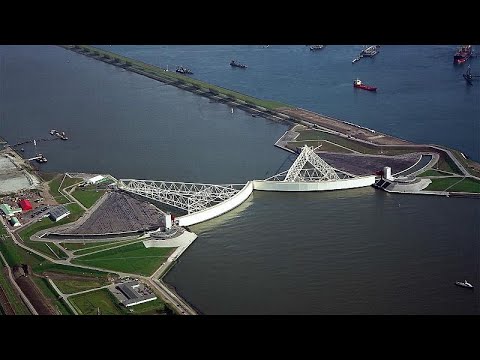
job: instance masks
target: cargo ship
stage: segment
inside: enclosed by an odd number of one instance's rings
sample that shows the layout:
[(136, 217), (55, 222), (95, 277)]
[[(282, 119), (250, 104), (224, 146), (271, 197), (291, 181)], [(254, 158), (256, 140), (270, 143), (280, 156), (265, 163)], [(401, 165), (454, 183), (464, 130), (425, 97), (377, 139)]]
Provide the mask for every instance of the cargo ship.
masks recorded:
[(363, 89), (369, 91), (376, 91), (377, 89), (377, 87), (370, 86), (362, 84), (361, 80), (357, 79), (355, 79), (353, 83), (354, 88), (358, 88)]
[(472, 45), (461, 45), (457, 50), (457, 51), (454, 56), (454, 63), (457, 64), (461, 64), (465, 62), (471, 57), (472, 53)]
[(232, 67), (247, 68), (247, 66), (243, 64), (239, 63), (238, 63), (234, 60), (233, 59), (230, 63), (230, 64)]

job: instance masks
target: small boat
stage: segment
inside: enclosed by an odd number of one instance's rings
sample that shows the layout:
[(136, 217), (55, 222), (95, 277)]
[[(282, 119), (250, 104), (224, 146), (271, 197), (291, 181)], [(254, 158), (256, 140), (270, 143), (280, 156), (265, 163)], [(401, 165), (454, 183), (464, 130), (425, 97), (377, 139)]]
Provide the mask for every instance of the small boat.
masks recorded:
[(360, 60), (362, 56), (358, 56), (352, 60), (352, 64)]
[(354, 88), (358, 88), (363, 89), (369, 91), (376, 91), (377, 89), (377, 87), (370, 86), (362, 84), (361, 80), (360, 80), (357, 78), (353, 83)]
[(310, 45), (310, 50), (313, 51), (320, 50), (325, 46), (323, 45), (312, 45), (311, 47)]
[(54, 134), (58, 131), (54, 129), (52, 129), (51, 131), (50, 129), (50, 134), (52, 135), (56, 135)]
[(471, 285), (471, 284), (466, 281), (468, 280), (464, 280), (463, 282), (458, 281), (454, 283), (458, 286), (472, 289), (473, 289), (473, 285)]
[(230, 65), (233, 67), (246, 68), (248, 67), (244, 64), (237, 63), (235, 60), (232, 60), (230, 63)]
[(19, 149), (22, 151), (20, 152), (24, 152), (25, 151), (24, 148)]
[(176, 71), (177, 73), (186, 74), (193, 74), (193, 73), (190, 69), (186, 68), (185, 68), (182, 66), (177, 66)]

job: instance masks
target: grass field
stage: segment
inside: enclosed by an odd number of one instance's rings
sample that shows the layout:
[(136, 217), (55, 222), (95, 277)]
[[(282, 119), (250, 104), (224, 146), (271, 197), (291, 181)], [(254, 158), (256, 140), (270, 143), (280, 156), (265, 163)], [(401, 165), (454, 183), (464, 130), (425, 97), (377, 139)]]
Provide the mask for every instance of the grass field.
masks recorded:
[(432, 177), (441, 176), (445, 176), (452, 175), (448, 173), (435, 170), (428, 170), (416, 176), (421, 177)]
[(161, 300), (157, 298), (156, 300), (151, 301), (141, 304), (130, 307), (128, 308), (133, 310), (131, 313), (134, 315), (152, 315), (162, 313), (165, 309), (165, 303)]
[(90, 208), (105, 192), (105, 190), (99, 190), (80, 188), (77, 187), (73, 193), (71, 195), (75, 197), (80, 203), (87, 208)]
[(440, 191), (457, 192), (465, 192), (480, 193), (480, 181), (468, 177), (464, 178), (458, 177), (450, 177), (448, 178), (438, 178), (432, 179), (432, 183), (424, 190)]
[(21, 299), (15, 291), (13, 286), (10, 281), (2, 264), (0, 267), (0, 284), (4, 291), (7, 297), (9, 302), (12, 306), (14, 310), (16, 315), (29, 315), (30, 313), (28, 309)]
[(68, 299), (81, 315), (96, 315), (99, 308), (101, 315), (121, 315), (129, 313), (126, 309), (117, 304), (118, 300), (106, 289), (99, 290), (87, 293), (73, 296), (68, 298)]
[(304, 140), (302, 141), (296, 141), (288, 142), (288, 147), (292, 149), (293, 150), (297, 147), (301, 147), (305, 145), (307, 145), (311, 147), (315, 147), (315, 148), (321, 145), (321, 147), (317, 150), (339, 153), (352, 153), (352, 151), (345, 148), (324, 140)]
[(54, 289), (51, 286), (46, 279), (37, 277), (35, 276), (30, 277), (40, 289), (43, 294), (48, 298), (49, 298), (56, 308), (60, 311), (62, 315), (72, 315), (72, 312), (64, 302), (58, 299), (58, 295)]
[(68, 294), (74, 293), (82, 291), (100, 287), (109, 284), (106, 276), (102, 277), (98, 277), (84, 276), (82, 278), (68, 279), (64, 279), (54, 278), (50, 276), (56, 285), (63, 293)]
[(72, 263), (87, 265), (117, 271), (138, 274), (148, 276), (152, 274), (168, 257), (176, 248), (146, 248), (141, 242), (139, 243), (125, 246), (120, 248), (108, 250), (102, 252), (89, 255), (73, 260)]
[(75, 256), (84, 255), (97, 251), (102, 250), (102, 251), (107, 250), (113, 247), (124, 245), (126, 245), (137, 242), (140, 242), (141, 240), (136, 239), (134, 240), (124, 241), (120, 241), (106, 244), (102, 246), (95, 247), (91, 247), (87, 249), (79, 250), (74, 253)]
[(85, 243), (81, 242), (73, 243), (59, 243), (62, 247), (75, 253), (83, 252), (85, 250), (86, 253), (95, 251), (98, 249), (109, 247), (111, 245), (126, 243), (128, 243), (135, 240), (117, 240), (113, 241), (100, 242), (96, 241), (85, 241)]
[[(59, 190), (60, 185), (61, 183), (61, 190), (76, 183), (83, 181), (82, 179), (78, 178), (70, 178), (62, 174), (52, 179), (48, 184), (50, 191), (51, 195), (55, 198), (56, 201), (63, 204), (71, 201), (63, 195)], [(62, 182), (63, 179), (63, 184)]]

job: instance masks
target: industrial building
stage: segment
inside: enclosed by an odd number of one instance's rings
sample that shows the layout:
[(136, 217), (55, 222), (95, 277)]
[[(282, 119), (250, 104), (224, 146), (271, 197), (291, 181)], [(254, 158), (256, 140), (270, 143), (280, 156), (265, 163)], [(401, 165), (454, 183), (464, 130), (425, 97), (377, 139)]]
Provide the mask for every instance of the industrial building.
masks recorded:
[(70, 212), (65, 206), (61, 205), (62, 206), (58, 206), (50, 210), (49, 216), (53, 221), (57, 222), (69, 215), (70, 215)]
[(27, 199), (21, 199), (18, 204), (21, 208), (24, 211), (28, 211), (32, 209), (33, 208), (29, 200)]
[(101, 175), (97, 175), (97, 176), (91, 178), (87, 180), (87, 184), (95, 184), (100, 182), (105, 179), (105, 177)]
[(23, 209), (19, 208), (12, 208), (7, 204), (1, 204), (0, 206), (0, 210), (7, 216), (12, 216), (16, 213), (21, 213)]
[(10, 223), (13, 227), (17, 227), (22, 225), (21, 224), (17, 218), (15, 217), (11, 217), (10, 219)]
[(124, 306), (128, 307), (136, 305), (157, 299), (157, 297), (149, 288), (142, 284), (136, 281), (129, 281), (122, 284), (117, 285), (116, 288), (123, 294), (126, 299), (120, 301)]

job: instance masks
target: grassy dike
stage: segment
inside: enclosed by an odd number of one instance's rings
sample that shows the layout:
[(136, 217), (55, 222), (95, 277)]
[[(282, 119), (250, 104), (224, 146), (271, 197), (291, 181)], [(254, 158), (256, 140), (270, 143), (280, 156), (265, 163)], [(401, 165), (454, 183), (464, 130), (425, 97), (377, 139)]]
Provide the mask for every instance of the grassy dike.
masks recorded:
[(85, 54), (89, 53), (92, 56), (98, 57), (112, 64), (121, 66), (129, 69), (133, 71), (141, 71), (154, 76), (162, 81), (169, 82), (179, 82), (190, 85), (199, 89), (204, 89), (215, 94), (221, 94), (234, 99), (243, 101), (248, 104), (263, 107), (267, 109), (273, 110), (280, 107), (291, 107), (276, 101), (268, 100), (263, 100), (215, 85), (210, 84), (200, 80), (195, 79), (185, 75), (163, 69), (159, 67), (155, 66), (98, 48), (88, 45), (68, 45), (62, 47), (76, 51), (80, 51)]

